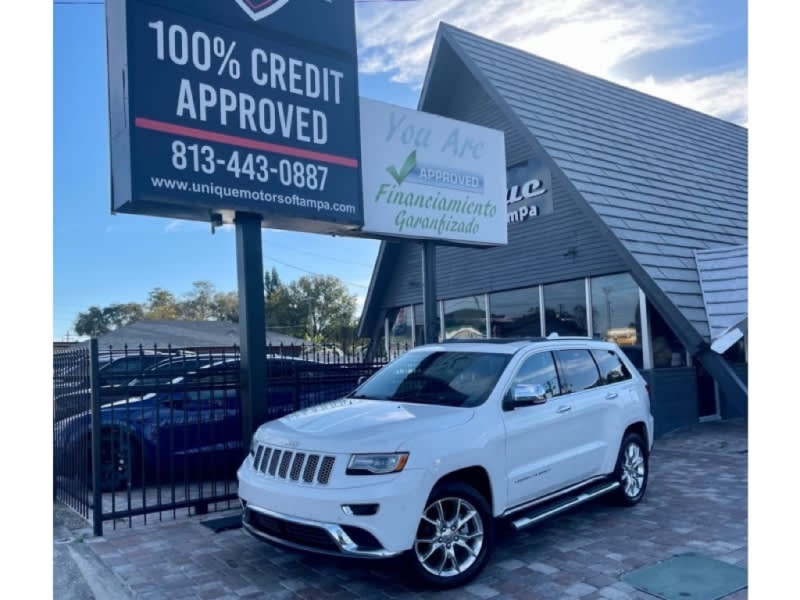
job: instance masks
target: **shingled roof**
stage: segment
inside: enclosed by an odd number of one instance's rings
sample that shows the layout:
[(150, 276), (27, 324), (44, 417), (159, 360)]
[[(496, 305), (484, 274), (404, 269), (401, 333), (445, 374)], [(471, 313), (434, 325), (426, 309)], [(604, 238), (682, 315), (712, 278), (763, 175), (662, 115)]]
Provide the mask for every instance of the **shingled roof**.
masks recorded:
[[(114, 348), (119, 349), (126, 347), (136, 348), (140, 345), (145, 348), (156, 346), (161, 347), (171, 346), (176, 348), (183, 347), (220, 347), (240, 345), (239, 324), (225, 321), (158, 320), (144, 320), (134, 322), (102, 335), (97, 339), (100, 349)], [(304, 345), (304, 340), (272, 331), (266, 331), (266, 342), (267, 346), (292, 345)]]
[(696, 251), (695, 256), (706, 311), (712, 339), (717, 339), (731, 328), (740, 326), (748, 317), (747, 285), (748, 280), (747, 263), (748, 255), (746, 246)]
[[(646, 275), (705, 341), (711, 341), (717, 328), (715, 316), (709, 317), (695, 257), (697, 251), (747, 246), (747, 129), (639, 92), (443, 24), (438, 37), (445, 39), (497, 101), (505, 105), (532, 135)], [(742, 265), (746, 298), (746, 256)]]

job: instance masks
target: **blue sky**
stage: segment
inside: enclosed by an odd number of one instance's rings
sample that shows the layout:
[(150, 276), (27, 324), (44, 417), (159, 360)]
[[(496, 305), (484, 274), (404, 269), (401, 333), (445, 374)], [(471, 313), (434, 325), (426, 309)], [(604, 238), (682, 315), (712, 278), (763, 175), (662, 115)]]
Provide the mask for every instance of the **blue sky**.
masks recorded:
[[(370, 2), (357, 5), (360, 95), (415, 108), (436, 28), (440, 20), (574, 67), (741, 124), (747, 125), (747, 8), (745, 0), (664, 1), (548, 0), (529, 2), (462, 0), (424, 0), (399, 3)], [(53, 337), (60, 340), (69, 332), (77, 314), (92, 305), (104, 306), (114, 302), (144, 301), (152, 287), (164, 287), (179, 296), (190, 290), (193, 280), (210, 280), (220, 292), (236, 290), (234, 232), (220, 229), (212, 236), (209, 225), (152, 217), (110, 214), (104, 11), (101, 5), (56, 5), (53, 20)], [(360, 300), (365, 297), (379, 242), (265, 229), (262, 235), (265, 270), (274, 266), (285, 283), (310, 272), (337, 275)]]

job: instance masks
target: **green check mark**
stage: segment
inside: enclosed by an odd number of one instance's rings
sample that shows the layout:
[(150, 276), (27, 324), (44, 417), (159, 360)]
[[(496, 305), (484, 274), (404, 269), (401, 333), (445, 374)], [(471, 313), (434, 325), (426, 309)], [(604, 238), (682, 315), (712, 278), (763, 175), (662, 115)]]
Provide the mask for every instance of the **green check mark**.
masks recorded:
[(416, 166), (416, 150), (413, 150), (405, 160), (399, 172), (396, 170), (395, 166), (391, 165), (385, 169), (393, 177), (399, 186)]

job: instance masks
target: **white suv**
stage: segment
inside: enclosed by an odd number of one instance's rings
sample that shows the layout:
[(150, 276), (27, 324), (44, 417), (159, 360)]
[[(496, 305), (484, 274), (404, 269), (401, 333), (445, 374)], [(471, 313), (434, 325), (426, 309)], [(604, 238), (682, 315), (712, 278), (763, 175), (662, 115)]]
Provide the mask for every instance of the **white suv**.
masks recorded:
[(507, 518), (516, 530), (602, 494), (611, 493), (625, 506), (638, 503), (645, 492), (654, 429), (646, 383), (617, 345), (578, 337), (553, 339), (452, 342), (415, 348), (382, 369), (345, 398), (294, 413), (261, 426), (254, 435), (249, 453), (238, 472), (244, 528), (259, 539), (314, 552), (370, 558), (385, 558), (405, 553), (413, 569), (428, 582), (441, 587), (460, 585), (475, 577), (486, 564), (493, 547), (495, 518)]

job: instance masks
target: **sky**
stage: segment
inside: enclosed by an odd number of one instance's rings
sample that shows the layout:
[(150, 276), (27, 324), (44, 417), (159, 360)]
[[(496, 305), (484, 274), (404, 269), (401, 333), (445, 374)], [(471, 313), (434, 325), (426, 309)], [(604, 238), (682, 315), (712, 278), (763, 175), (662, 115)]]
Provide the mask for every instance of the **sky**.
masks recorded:
[[(359, 2), (356, 7), (360, 95), (415, 109), (439, 21), (443, 21), (489, 38), (742, 125), (748, 124), (747, 89), (747, 8), (745, 0), (540, 0), (534, 1), (422, 0), (407, 2)], [(227, 227), (212, 233), (208, 224), (110, 212), (104, 8), (101, 4), (55, 4), (53, 16), (53, 336), (55, 340), (74, 339), (73, 322), (80, 311), (117, 302), (146, 302), (148, 292), (158, 286), (182, 297), (198, 279), (211, 281), (218, 291), (236, 291), (236, 261), (233, 228)], [(264, 228), (262, 238), (265, 271), (275, 267), (284, 284), (313, 272), (338, 276), (362, 305), (366, 293), (380, 242)]]

